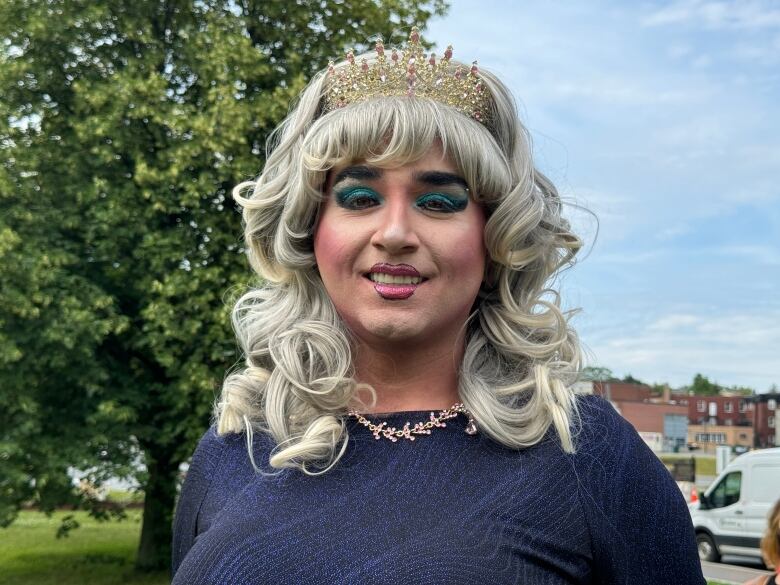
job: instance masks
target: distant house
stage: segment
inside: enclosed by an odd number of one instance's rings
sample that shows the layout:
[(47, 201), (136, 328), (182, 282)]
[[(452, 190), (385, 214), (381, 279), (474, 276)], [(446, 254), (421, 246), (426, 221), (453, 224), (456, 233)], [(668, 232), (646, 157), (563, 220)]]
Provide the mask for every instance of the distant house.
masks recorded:
[(652, 388), (648, 386), (622, 382), (594, 382), (594, 392), (609, 400), (620, 414), (632, 425), (650, 448), (656, 452), (675, 451), (686, 445), (688, 434), (688, 405), (679, 403), (688, 401), (673, 398), (667, 387), (662, 397), (654, 396)]
[(606, 398), (627, 421), (631, 423), (649, 446), (656, 451), (667, 451), (676, 450), (687, 443), (708, 452), (714, 452), (718, 445), (738, 446), (748, 448), (762, 448), (780, 446), (780, 393), (769, 393), (752, 396), (732, 395), (703, 396), (697, 395), (672, 394), (668, 386), (660, 397), (649, 386), (624, 382), (609, 382), (593, 381), (592, 392)]
[(739, 446), (748, 449), (752, 447), (754, 442), (754, 429), (749, 426), (743, 426), (708, 424), (693, 424), (688, 426), (688, 443), (698, 448), (707, 453), (714, 453), (718, 445), (725, 445), (733, 447)]
[(693, 425), (744, 426), (752, 426), (754, 405), (750, 400), (754, 397), (746, 396), (690, 396), (688, 412), (689, 423)]
[(762, 448), (780, 446), (780, 411), (777, 406), (780, 406), (780, 393), (766, 393), (757, 395), (747, 398), (751, 401), (752, 411), (752, 425), (755, 432), (753, 446), (757, 448)]

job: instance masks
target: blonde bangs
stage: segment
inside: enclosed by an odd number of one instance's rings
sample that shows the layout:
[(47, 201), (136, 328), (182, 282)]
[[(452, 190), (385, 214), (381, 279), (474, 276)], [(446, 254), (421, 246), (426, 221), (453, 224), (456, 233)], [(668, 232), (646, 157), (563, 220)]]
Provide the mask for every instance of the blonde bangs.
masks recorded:
[(396, 168), (422, 159), (439, 141), (445, 154), (462, 174), (479, 201), (496, 201), (511, 189), (512, 175), (508, 161), (485, 126), (450, 107), (429, 99), (395, 96), (369, 100), (330, 112), (315, 122), (303, 144), (302, 164), (308, 173), (324, 173), (332, 168), (347, 165), (358, 161), (382, 168)]

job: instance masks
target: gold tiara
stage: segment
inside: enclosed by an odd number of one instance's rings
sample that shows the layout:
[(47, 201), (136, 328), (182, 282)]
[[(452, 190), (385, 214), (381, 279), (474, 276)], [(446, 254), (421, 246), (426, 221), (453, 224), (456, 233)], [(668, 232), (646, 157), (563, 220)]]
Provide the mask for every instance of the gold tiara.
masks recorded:
[(376, 42), (376, 59), (369, 63), (364, 57), (358, 65), (352, 51), (347, 52), (345, 65), (336, 67), (333, 61), (329, 62), (327, 88), (323, 106), (326, 112), (355, 103), (386, 96), (404, 96), (428, 98), (447, 105), (484, 124), (489, 122), (491, 100), (487, 88), (480, 77), (476, 60), (467, 72), (459, 63), (454, 70), (450, 62), (453, 50), (451, 44), (438, 62), (433, 52), (427, 59), (420, 42), (419, 29), (413, 27), (406, 48), (401, 50), (393, 49), (389, 61), (385, 54), (385, 49), (381, 39)]

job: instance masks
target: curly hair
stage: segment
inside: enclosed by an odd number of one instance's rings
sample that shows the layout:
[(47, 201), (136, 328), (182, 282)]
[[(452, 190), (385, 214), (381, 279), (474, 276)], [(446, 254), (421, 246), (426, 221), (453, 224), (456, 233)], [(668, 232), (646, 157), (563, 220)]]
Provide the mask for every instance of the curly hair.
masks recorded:
[(780, 500), (778, 500), (772, 508), (768, 517), (768, 524), (760, 544), (762, 555), (767, 565), (774, 568), (780, 567)]
[(581, 370), (581, 350), (576, 333), (567, 322), (576, 311), (562, 311), (558, 292), (549, 286), (561, 268), (571, 264), (582, 243), (562, 216), (562, 202), (553, 184), (533, 166), (529, 134), (518, 118), (514, 99), (504, 84), (487, 70), (480, 73), (493, 102), (487, 126), (445, 105), (426, 98), (380, 97), (326, 112), (322, 109), (327, 80), (324, 70), (315, 76), (300, 96), (297, 104), (269, 140), (268, 160), (258, 180), (237, 185), (232, 194), (242, 207), (249, 263), (262, 280), (237, 300), (231, 318), (245, 356), (245, 366), (228, 374), (214, 410), (218, 434), (245, 432), (252, 465), (261, 473), (252, 456), (253, 432), (269, 434), (276, 443), (268, 462), (273, 469), (296, 468), (311, 476), (329, 471), (344, 453), (348, 437), (346, 419), (349, 404), (365, 404), (358, 396), (363, 389), (375, 398), (375, 390), (354, 380), (353, 338), (335, 310), (317, 271), (313, 249), (313, 231), (329, 169), (358, 160), (386, 169), (421, 159), (437, 143), (463, 175), (486, 215), (484, 241), (489, 256), (483, 282), (467, 324), (465, 353), (459, 372), (459, 397), (474, 417), (482, 433), (507, 447), (519, 449), (535, 445), (553, 426), (563, 450), (573, 454), (578, 410), (572, 386)]

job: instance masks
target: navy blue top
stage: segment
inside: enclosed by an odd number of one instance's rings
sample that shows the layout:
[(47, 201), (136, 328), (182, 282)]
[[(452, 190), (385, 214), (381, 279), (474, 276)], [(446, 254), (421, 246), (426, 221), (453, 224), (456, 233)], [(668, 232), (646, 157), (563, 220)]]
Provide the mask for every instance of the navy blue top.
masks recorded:
[[(173, 554), (174, 585), (305, 584), (515, 584), (582, 584), (586, 583), (704, 585), (692, 524), (683, 496), (666, 469), (633, 429), (602, 397), (578, 397), (583, 421), (574, 456), (563, 452), (553, 430), (533, 448), (510, 450), (481, 435), (465, 434), (466, 417), (462, 415), (414, 441), (375, 439), (369, 430), (350, 417), (348, 448), (341, 461), (325, 475), (311, 477), (289, 469), (274, 479), (257, 475), (250, 466), (244, 434), (217, 435), (210, 428), (197, 447), (181, 493), (174, 523)], [(370, 417), (397, 427), (427, 419), (429, 410)], [(265, 471), (272, 440), (264, 435), (255, 438), (255, 460)]]

